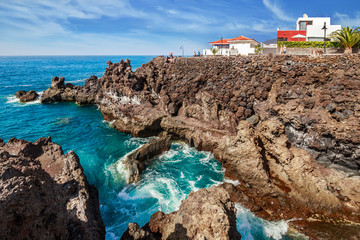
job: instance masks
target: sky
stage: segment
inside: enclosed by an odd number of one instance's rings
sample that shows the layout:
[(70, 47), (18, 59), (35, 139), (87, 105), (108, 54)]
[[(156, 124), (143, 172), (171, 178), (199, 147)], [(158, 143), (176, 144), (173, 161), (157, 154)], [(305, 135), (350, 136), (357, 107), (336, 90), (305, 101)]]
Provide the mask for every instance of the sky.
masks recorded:
[(225, 38), (234, 38), (242, 35), (260, 41), (276, 38), (276, 31), (278, 27), (283, 30), (294, 30), (296, 26), (296, 19), (306, 13), (310, 17), (331, 17), (331, 24), (340, 24), (344, 26), (356, 27), (360, 26), (360, 0), (345, 0), (342, 5), (339, 1), (331, 0), (324, 1), (308, 0), (297, 1), (287, 0), (0, 0), (0, 55), (167, 55), (170, 51), (179, 56), (182, 51), (179, 47), (183, 46), (187, 56), (196, 51), (211, 47), (208, 42)]

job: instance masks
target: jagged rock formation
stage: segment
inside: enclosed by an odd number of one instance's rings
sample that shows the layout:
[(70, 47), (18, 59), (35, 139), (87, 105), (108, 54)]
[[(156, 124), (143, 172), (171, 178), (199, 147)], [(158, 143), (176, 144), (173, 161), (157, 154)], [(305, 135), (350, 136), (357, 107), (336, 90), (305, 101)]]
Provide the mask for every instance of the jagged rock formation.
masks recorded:
[(88, 183), (76, 154), (71, 151), (65, 155), (60, 146), (52, 142), (50, 138), (41, 138), (34, 143), (23, 140), (12, 138), (6, 144), (0, 139), (0, 239), (105, 239), (105, 228), (100, 214), (97, 189)]
[(128, 183), (132, 183), (140, 181), (140, 174), (144, 171), (147, 166), (149, 160), (165, 151), (169, 150), (171, 146), (171, 136), (164, 136), (158, 139), (152, 139), (147, 143), (135, 150), (127, 156), (127, 159), (123, 162), (126, 166), (129, 171), (129, 175)]
[(222, 186), (214, 186), (208, 189), (202, 189), (196, 192), (191, 192), (186, 200), (183, 201), (178, 211), (173, 212), (169, 214), (165, 214), (159, 211), (152, 215), (149, 223), (145, 225), (141, 230), (137, 224), (130, 223), (128, 229), (122, 237), (122, 240), (135, 239), (139, 240), (142, 239), (212, 239), (242, 239), (236, 228), (236, 210), (234, 202), (231, 201), (230, 196), (226, 189)]
[(29, 90), (31, 91), (27, 92), (23, 90), (19, 91), (18, 90), (15, 94), (15, 97), (19, 98), (19, 101), (23, 103), (37, 100), (39, 96), (34, 90)]
[(223, 163), (228, 177), (240, 182), (235, 200), (243, 204), (262, 217), (273, 220), (294, 218), (360, 222), (360, 133), (360, 101), (360, 55), (349, 56), (327, 56), (315, 58), (303, 56), (266, 56), (215, 58), (178, 58), (169, 63), (162, 57), (157, 58), (132, 72), (129, 60), (116, 63), (108, 62), (108, 66), (103, 77), (92, 81), (92, 87), (87, 84), (78, 90), (82, 94), (75, 94), (73, 99), (83, 96), (91, 96), (106, 120), (114, 121), (114, 127), (121, 131), (131, 133), (136, 136), (153, 136), (165, 131), (175, 139), (182, 139), (198, 149), (212, 151), (217, 159)]
[(63, 77), (58, 78), (56, 75), (52, 80), (52, 84), (51, 87), (45, 91), (41, 97), (41, 102), (43, 103), (60, 102), (64, 101), (65, 102), (75, 102), (79, 104), (95, 104), (95, 95), (99, 88), (98, 80), (96, 76), (92, 75), (89, 79), (87, 79), (83, 87), (73, 85), (73, 84), (69, 83), (65, 84), (65, 78)]

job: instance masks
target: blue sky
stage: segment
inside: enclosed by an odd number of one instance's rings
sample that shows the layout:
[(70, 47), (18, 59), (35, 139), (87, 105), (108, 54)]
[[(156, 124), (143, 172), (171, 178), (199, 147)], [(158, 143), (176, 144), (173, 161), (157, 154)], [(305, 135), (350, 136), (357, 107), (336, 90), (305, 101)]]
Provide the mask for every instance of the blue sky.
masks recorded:
[(157, 55), (168, 54), (171, 50), (175, 54), (181, 54), (180, 46), (184, 46), (186, 55), (210, 46), (207, 42), (225, 38), (232, 38), (242, 35), (253, 38), (260, 42), (276, 37), (276, 29), (295, 29), (296, 19), (306, 13), (311, 17), (331, 17), (332, 24), (340, 24), (344, 26), (360, 26), (360, 2), (356, 0), (349, 0), (341, 2), (333, 0), (324, 1), (304, 0), (300, 1), (282, 0), (171, 0), (43, 0), (0, 0), (0, 55), (139, 55)]

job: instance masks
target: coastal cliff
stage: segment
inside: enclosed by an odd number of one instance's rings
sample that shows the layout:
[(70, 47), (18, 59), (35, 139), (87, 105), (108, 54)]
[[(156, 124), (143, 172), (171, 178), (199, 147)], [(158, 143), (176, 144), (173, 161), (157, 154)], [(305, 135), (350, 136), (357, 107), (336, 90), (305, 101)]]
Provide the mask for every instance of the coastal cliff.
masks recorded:
[(270, 220), (289, 219), (303, 219), (296, 224), (300, 225), (311, 221), (330, 222), (360, 223), (360, 133), (360, 101), (360, 57), (356, 55), (350, 56), (329, 56), (314, 58), (303, 56), (266, 56), (215, 58), (178, 58), (173, 62), (167, 63), (164, 57), (159, 57), (132, 72), (129, 60), (114, 63), (108, 62), (108, 66), (102, 78), (90, 77), (82, 87), (64, 83), (64, 79), (55, 77), (50, 88), (41, 97), (41, 102), (72, 101), (81, 104), (96, 104), (106, 120), (114, 121), (113, 125), (117, 130), (141, 137), (155, 136), (164, 131), (174, 139), (183, 140), (200, 150), (212, 151), (225, 168), (227, 177), (240, 182), (232, 196), (233, 200), (242, 204), (250, 209), (257, 215)]
[(202, 189), (196, 192), (190, 192), (188, 198), (184, 200), (178, 210), (169, 214), (165, 214), (159, 210), (151, 216), (150, 222), (146, 224), (140, 229), (136, 223), (129, 223), (129, 227), (122, 237), (121, 240), (164, 239), (208, 239), (237, 240), (241, 239), (241, 235), (236, 228), (236, 210), (235, 205), (230, 196), (225, 186), (231, 184), (226, 184), (218, 186), (213, 186), (208, 189)]
[(71, 151), (65, 155), (60, 146), (52, 142), (50, 138), (41, 138), (34, 143), (23, 140), (12, 138), (6, 144), (0, 139), (0, 238), (5, 239), (105, 239), (105, 228), (100, 213), (97, 189), (88, 183), (81, 166), (77, 155)]

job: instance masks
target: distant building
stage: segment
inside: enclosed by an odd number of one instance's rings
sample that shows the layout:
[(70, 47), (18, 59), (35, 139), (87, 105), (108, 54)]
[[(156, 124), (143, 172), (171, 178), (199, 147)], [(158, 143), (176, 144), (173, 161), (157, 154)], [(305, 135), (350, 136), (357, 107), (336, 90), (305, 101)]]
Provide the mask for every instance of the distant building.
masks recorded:
[(277, 35), (278, 41), (324, 41), (324, 24), (326, 24), (326, 37), (328, 38), (331, 34), (333, 32), (341, 29), (341, 25), (331, 25), (330, 21), (330, 17), (309, 17), (305, 13), (302, 18), (298, 18), (296, 25), (296, 30), (279, 30), (278, 28)]
[(215, 55), (229, 56), (242, 55), (246, 55), (255, 53), (255, 47), (259, 44), (256, 40), (242, 36), (230, 39), (223, 39), (208, 43), (212, 45), (212, 49), (204, 49), (203, 52), (204, 55), (213, 55), (212, 50), (213, 48), (218, 49), (218, 51)]

